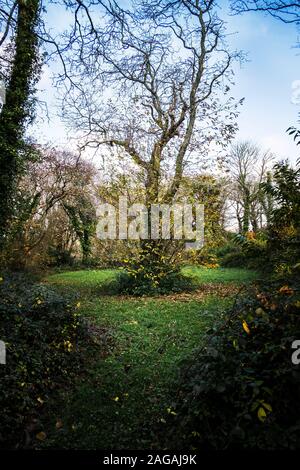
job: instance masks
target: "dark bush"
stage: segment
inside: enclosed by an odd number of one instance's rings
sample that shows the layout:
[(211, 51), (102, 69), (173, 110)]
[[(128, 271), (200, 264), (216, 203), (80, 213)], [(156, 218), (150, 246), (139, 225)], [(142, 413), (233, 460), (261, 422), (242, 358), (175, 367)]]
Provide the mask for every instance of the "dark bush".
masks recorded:
[(249, 240), (245, 238), (243, 242), (235, 245), (227, 245), (225, 250), (223, 256), (219, 254), (220, 260), (220, 264), (224, 267), (243, 267), (251, 269), (260, 269), (264, 267), (267, 256), (267, 245), (266, 241), (261, 240), (257, 239), (253, 239)]
[(75, 260), (73, 256), (72, 255), (70, 250), (67, 250), (56, 247), (50, 247), (48, 251), (49, 261), (49, 266), (73, 266)]
[(239, 300), (232, 311), (226, 314), (208, 334), (205, 345), (183, 369), (183, 378), (177, 394), (177, 404), (173, 403), (175, 416), (170, 418), (168, 430), (163, 431), (168, 437), (164, 444), (169, 448), (218, 449), (237, 448), (258, 449), (300, 449), (300, 366), (292, 363), (292, 342), (300, 339), (300, 303), (299, 280), (294, 277), (285, 285), (272, 284), (267, 288), (256, 288), (247, 296)]
[(237, 248), (231, 252), (227, 253), (222, 259), (221, 257), (220, 263), (222, 267), (245, 267), (247, 263), (247, 258), (245, 253), (240, 249)]
[(22, 275), (10, 275), (6, 274), (1, 278), (0, 289), (0, 339), (6, 343), (6, 365), (0, 365), (0, 377), (1, 381), (0, 396), (1, 418), (0, 441), (0, 447), (8, 448), (23, 447), (30, 430), (38, 430), (37, 419), (43, 407), (49, 397), (71, 382), (81, 366), (80, 342), (85, 336), (85, 328), (78, 315), (74, 301), (70, 298), (64, 298), (56, 292), (45, 286), (34, 284)]
[(178, 272), (170, 273), (163, 277), (160, 281), (158, 285), (153, 284), (152, 279), (144, 277), (142, 278), (134, 277), (126, 271), (119, 274), (116, 282), (113, 281), (115, 286), (115, 290), (120, 293), (137, 296), (147, 295), (151, 296), (156, 295), (164, 295), (170, 293), (174, 293), (190, 291), (196, 288), (196, 285), (193, 279)]

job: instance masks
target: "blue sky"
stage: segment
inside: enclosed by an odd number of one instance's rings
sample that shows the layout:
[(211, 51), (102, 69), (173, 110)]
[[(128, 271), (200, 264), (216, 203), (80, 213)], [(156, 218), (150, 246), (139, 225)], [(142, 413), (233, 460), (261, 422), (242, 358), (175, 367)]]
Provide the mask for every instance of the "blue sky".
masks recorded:
[[(228, 16), (227, 1), (221, 0), (220, 16), (228, 22), (227, 30), (233, 33), (229, 39), (231, 47), (242, 50), (247, 53), (248, 61), (241, 66), (235, 66), (235, 78), (236, 84), (233, 90), (234, 96), (238, 98), (246, 98), (239, 118), (239, 131), (236, 138), (241, 140), (250, 139), (263, 147), (272, 151), (280, 158), (288, 158), (294, 162), (300, 155), (300, 146), (296, 147), (292, 140), (285, 132), (289, 126), (297, 124), (297, 118), (300, 111), (300, 99), (296, 100), (298, 104), (293, 103), (292, 94), (292, 86), (300, 85), (300, 50), (293, 47), (297, 40), (297, 31), (295, 26), (282, 23), (262, 14), (252, 13), (235, 16)], [(39, 96), (48, 103), (51, 121), (43, 124), (39, 123), (35, 127), (34, 132), (38, 134), (40, 140), (61, 144), (66, 143), (66, 131), (60, 121), (56, 116), (56, 107), (55, 92), (51, 83), (51, 70), (45, 70), (39, 86), (41, 90)], [(68, 24), (68, 15), (57, 10), (57, 6), (53, 5), (49, 11), (48, 17), (59, 30)]]
[(246, 14), (232, 17), (229, 20), (230, 29), (239, 32), (231, 40), (232, 44), (248, 53), (248, 62), (236, 70), (236, 77), (235, 96), (245, 96), (245, 102), (239, 120), (240, 130), (236, 138), (246, 139), (250, 138), (265, 147), (269, 147), (281, 157), (288, 157), (293, 161), (300, 156), (300, 151), (285, 131), (289, 126), (297, 123), (298, 112), (300, 112), (300, 99), (297, 106), (293, 101), (297, 102), (294, 90), (294, 99), (292, 99), (292, 85), (296, 86), (300, 80), (300, 50), (294, 47), (297, 40), (297, 31), (295, 26), (287, 25), (268, 16), (255, 13)]

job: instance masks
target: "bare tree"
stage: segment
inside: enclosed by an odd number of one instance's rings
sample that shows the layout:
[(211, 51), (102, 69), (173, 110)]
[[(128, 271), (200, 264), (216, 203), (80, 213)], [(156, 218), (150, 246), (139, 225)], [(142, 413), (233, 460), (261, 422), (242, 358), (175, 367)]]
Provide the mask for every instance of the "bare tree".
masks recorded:
[(273, 160), (274, 156), (268, 151), (263, 152), (258, 146), (248, 141), (236, 143), (232, 146), (228, 160), (228, 166), (230, 169), (230, 174), (232, 185), (231, 199), (233, 203), (240, 233), (244, 233), (249, 232), (250, 224), (254, 233), (262, 226), (263, 218), (268, 222), (271, 208), (269, 206), (270, 201), (266, 201), (261, 190), (261, 183), (268, 178), (268, 171), (269, 163)]
[[(231, 66), (233, 61), (242, 57), (238, 52), (228, 52), (225, 42), (224, 24), (216, 14), (216, 1), (199, 2), (195, 0), (182, 1), (135, 1), (133, 9), (124, 11), (116, 2), (101, 1), (89, 8), (85, 2), (76, 2), (76, 22), (67, 40), (69, 55), (66, 61), (68, 72), (74, 82), (68, 88), (64, 103), (64, 116), (81, 137), (83, 142), (82, 147), (91, 146), (96, 148), (105, 145), (108, 150), (116, 151), (120, 149), (132, 158), (133, 162), (144, 171), (148, 204), (159, 200), (170, 201), (175, 196), (185, 169), (191, 159), (201, 156), (207, 156), (209, 144), (213, 141), (225, 145), (232, 136), (236, 128), (235, 122), (237, 105), (229, 95), (229, 85), (232, 78)], [(168, 178), (169, 188), (162, 193), (160, 184), (164, 176)]]

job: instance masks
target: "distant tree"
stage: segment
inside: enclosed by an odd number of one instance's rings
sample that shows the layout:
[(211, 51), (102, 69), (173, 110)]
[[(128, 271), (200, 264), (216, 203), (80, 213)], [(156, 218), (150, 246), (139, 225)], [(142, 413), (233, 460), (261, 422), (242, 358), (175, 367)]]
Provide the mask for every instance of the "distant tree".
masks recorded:
[(179, 200), (183, 197), (190, 203), (204, 204), (205, 216), (204, 237), (205, 235), (205, 247), (211, 247), (218, 246), (222, 240), (224, 242), (225, 226), (225, 217), (227, 197), (226, 191), (227, 183), (223, 178), (216, 178), (214, 175), (208, 174), (184, 177), (178, 195)]
[(274, 157), (269, 151), (263, 152), (254, 144), (248, 141), (236, 143), (232, 146), (228, 159), (228, 166), (230, 173), (230, 177), (232, 184), (232, 192), (230, 197), (234, 204), (236, 216), (238, 222), (239, 232), (244, 234), (250, 230), (250, 226), (256, 232), (262, 225), (262, 217), (264, 216), (267, 223), (269, 219), (271, 209), (270, 207), (271, 201), (265, 199), (261, 188), (261, 184), (268, 176), (268, 165)]
[(62, 205), (69, 218), (72, 227), (80, 243), (82, 254), (82, 263), (87, 264), (90, 259), (92, 251), (92, 241), (95, 234), (96, 226), (96, 217), (95, 208), (89, 195), (83, 192), (82, 194), (78, 194), (73, 201), (65, 200)]
[[(95, 170), (91, 164), (82, 160), (79, 156), (72, 153), (53, 148), (33, 147), (36, 154), (34, 161), (30, 161), (27, 165), (25, 173), (18, 185), (18, 190), (16, 194), (16, 207), (15, 216), (11, 221), (12, 240), (8, 247), (15, 265), (20, 265), (28, 263), (33, 254), (39, 251), (42, 245), (45, 256), (50, 246), (56, 249), (55, 236), (60, 244), (70, 247), (74, 247), (74, 240), (79, 240), (82, 250), (82, 255), (85, 261), (88, 256), (91, 235), (88, 226), (93, 218), (95, 224), (95, 212), (93, 208), (92, 183)], [(58, 220), (62, 220), (60, 226), (54, 227)], [(83, 225), (79, 227), (79, 219)], [(67, 218), (62, 215), (63, 210)]]

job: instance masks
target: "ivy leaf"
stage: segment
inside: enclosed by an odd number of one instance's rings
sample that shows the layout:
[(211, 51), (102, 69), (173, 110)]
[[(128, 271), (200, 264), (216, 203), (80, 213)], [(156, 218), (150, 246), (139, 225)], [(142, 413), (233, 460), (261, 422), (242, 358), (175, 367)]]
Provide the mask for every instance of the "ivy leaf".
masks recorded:
[(267, 414), (264, 408), (263, 407), (259, 407), (257, 413), (258, 419), (262, 422), (264, 422), (266, 420), (267, 416)]

